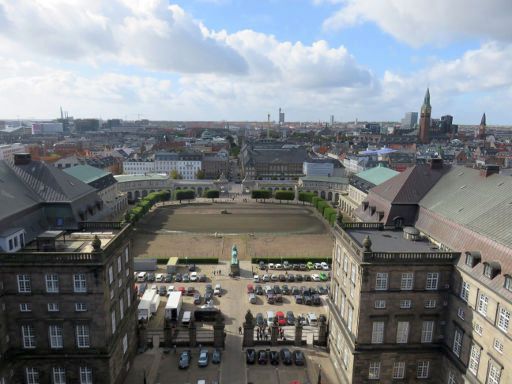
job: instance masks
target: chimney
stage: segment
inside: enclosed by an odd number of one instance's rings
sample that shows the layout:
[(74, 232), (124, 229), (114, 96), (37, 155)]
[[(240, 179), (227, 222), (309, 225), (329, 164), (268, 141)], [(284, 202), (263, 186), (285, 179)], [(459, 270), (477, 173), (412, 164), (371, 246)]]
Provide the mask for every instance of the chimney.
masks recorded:
[(480, 176), (485, 177), (485, 178), (491, 175), (495, 174), (499, 174), (500, 169), (499, 165), (483, 165), (480, 171)]
[(443, 167), (443, 159), (441, 158), (432, 158), (430, 161), (430, 169), (442, 169)]
[(31, 161), (31, 154), (29, 153), (18, 153), (14, 154), (14, 165), (18, 166), (21, 165), (26, 165), (30, 163)]

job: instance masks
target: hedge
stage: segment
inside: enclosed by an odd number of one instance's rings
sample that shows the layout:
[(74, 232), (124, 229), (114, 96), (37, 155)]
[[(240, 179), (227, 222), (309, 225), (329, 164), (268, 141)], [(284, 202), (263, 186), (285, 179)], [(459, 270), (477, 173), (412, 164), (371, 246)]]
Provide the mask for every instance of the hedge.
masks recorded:
[(216, 190), (208, 190), (203, 193), (203, 197), (212, 199), (212, 203), (215, 198), (219, 198), (220, 196), (220, 191)]
[(175, 200), (179, 200), (180, 204), (182, 200), (193, 200), (195, 197), (195, 191), (191, 189), (188, 189), (184, 190), (176, 190), (175, 193)]
[(328, 220), (331, 225), (334, 225), (336, 219), (337, 213), (335, 209), (330, 207), (327, 207), (324, 209), (323, 216), (326, 220)]
[(251, 198), (256, 199), (267, 199), (271, 198), (272, 194), (272, 192), (268, 190), (254, 190), (252, 191), (251, 192)]
[(317, 203), (317, 209), (322, 216), (324, 211), (324, 210), (329, 207), (329, 205), (326, 201), (322, 200), (319, 200)]
[(281, 263), (283, 261), (287, 261), (291, 264), (314, 262), (312, 263), (325, 261), (328, 263), (332, 263), (332, 257), (303, 258), (285, 257), (267, 257), (269, 258), (261, 257), (255, 257), (251, 258), (251, 263), (258, 265), (260, 261), (267, 262), (277, 263)]
[(294, 191), (282, 190), (277, 190), (274, 195), (275, 199), (281, 200), (290, 201), (294, 200), (295, 196), (295, 195)]
[[(192, 264), (218, 264), (219, 260), (218, 258), (179, 258), (178, 260), (178, 264), (182, 264), (187, 265), (187, 260), (189, 265)], [(169, 258), (157, 258), (157, 264), (167, 264), (169, 260)]]
[(320, 199), (321, 201), (321, 198), (315, 195), (316, 196), (313, 196), (311, 201), (312, 205), (316, 207), (317, 204)]
[(314, 193), (310, 192), (299, 192), (299, 196), (298, 197), (299, 201), (305, 202), (312, 203), (313, 198), (317, 196)]
[(169, 191), (160, 191), (156, 192), (152, 192), (138, 202), (135, 207), (129, 210), (125, 215), (125, 221), (134, 223), (141, 219), (151, 208), (154, 205), (158, 202), (171, 200), (170, 199), (171, 196)]

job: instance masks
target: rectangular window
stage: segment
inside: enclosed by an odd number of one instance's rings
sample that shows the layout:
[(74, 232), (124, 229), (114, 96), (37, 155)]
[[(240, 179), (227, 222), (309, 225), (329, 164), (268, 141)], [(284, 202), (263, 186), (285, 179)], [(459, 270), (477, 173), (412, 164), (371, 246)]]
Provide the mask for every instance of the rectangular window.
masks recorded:
[(120, 319), (121, 321), (124, 317), (124, 301), (122, 295), (119, 299), (119, 305)]
[(111, 320), (112, 334), (114, 334), (116, 330), (116, 320), (115, 309), (113, 309), (111, 313)]
[(409, 322), (403, 322), (399, 321), (397, 327), (397, 333), (396, 342), (399, 344), (407, 343), (408, 341), (409, 327)]
[(20, 305), (19, 303), (19, 308), (20, 312), (30, 312), (32, 311), (32, 307), (31, 303), (21, 303)]
[(123, 338), (123, 353), (124, 355), (127, 351), (128, 345), (128, 341), (127, 334), (125, 334)]
[(53, 384), (66, 384), (66, 380), (65, 369), (63, 368), (58, 367), (54, 367), (52, 377), (53, 375)]
[(25, 371), (26, 379), (26, 383), (29, 384), (39, 384), (39, 375), (38, 371), (34, 368), (26, 368)]
[(478, 345), (474, 344), (473, 344), (471, 348), (470, 354), (469, 365), (469, 370), (476, 376), (478, 372), (479, 363), (480, 361), (481, 349)]
[(378, 309), (385, 309), (386, 307), (386, 300), (375, 300), (374, 305), (375, 308)]
[(45, 276), (46, 288), (46, 292), (49, 293), (58, 293), (59, 291), (59, 279), (57, 274), (46, 274)]
[(89, 348), (90, 346), (89, 328), (88, 325), (77, 325), (76, 327), (76, 331), (77, 347), (80, 348)]
[(125, 264), (126, 263), (130, 262), (129, 261), (129, 249), (127, 246), (124, 251)]
[(372, 336), (372, 344), (379, 344), (383, 343), (384, 329), (384, 322), (380, 321), (375, 321), (374, 323), (373, 321)]
[(369, 373), (368, 378), (371, 380), (378, 380), (380, 377), (380, 362), (370, 362), (369, 369)]
[(505, 276), (505, 282), (504, 286), (506, 290), (512, 291), (512, 276)]
[(36, 347), (36, 345), (35, 330), (33, 326), (28, 324), (29, 325), (23, 325), (21, 326), (22, 334), (22, 338), (23, 348), (28, 349), (32, 349)]
[(405, 362), (395, 362), (393, 366), (393, 379), (404, 379), (405, 377)]
[(483, 330), (483, 328), (479, 323), (475, 322), (473, 324), (473, 329), (475, 332), (477, 334), (481, 336), (482, 336)]
[(503, 353), (504, 346), (500, 339), (494, 339), (494, 344), (493, 342), (494, 349), (500, 353)]
[(47, 306), (48, 312), (59, 312), (59, 304), (57, 303), (48, 303)]
[(355, 284), (356, 280), (356, 276), (357, 272), (356, 265), (352, 265), (351, 270), (351, 280), (352, 284)]
[(375, 289), (378, 290), (387, 290), (388, 286), (388, 273), (377, 273), (376, 278), (376, 284)]
[(461, 290), (460, 293), (460, 297), (463, 301), (468, 302), (470, 290), (470, 284), (466, 282), (462, 282)]
[(127, 307), (129, 308), (131, 304), (131, 291), (130, 287), (128, 287), (126, 288), (127, 302)]
[(419, 361), (417, 365), (417, 378), (423, 379), (429, 377), (429, 361)]
[(422, 326), (421, 342), (424, 343), (428, 343), (432, 342), (433, 337), (434, 321), (423, 321)]
[(352, 326), (353, 314), (353, 310), (352, 306), (349, 306), (348, 312), (348, 316), (347, 323), (349, 324), (347, 324), (349, 331), (352, 331)]
[(425, 308), (428, 309), (432, 309), (436, 308), (436, 300), (432, 299), (428, 299), (430, 300), (425, 300), (424, 305)]
[(400, 308), (403, 309), (410, 309), (412, 307), (412, 303), (410, 299), (406, 299), (404, 300), (400, 300)]
[(509, 325), (510, 321), (511, 313), (507, 310), (505, 308), (501, 307), (499, 311), (498, 320), (498, 326), (502, 331), (507, 332), (508, 332)]
[(80, 367), (80, 371), (79, 369), (80, 375), (80, 384), (93, 384), (92, 371), (92, 369), (88, 367)]
[(31, 283), (30, 276), (26, 274), (20, 274), (22, 275), (17, 275), (18, 291), (20, 293), (31, 293)]
[(459, 329), (455, 329), (453, 341), (452, 350), (454, 354), (458, 357), (460, 357), (460, 355), (462, 347), (463, 334)]
[(118, 273), (120, 273), (122, 269), (122, 261), (121, 256), (118, 256), (117, 261), (117, 267)]
[(50, 347), (53, 349), (59, 349), (63, 348), (63, 330), (61, 325), (50, 325), (49, 327), (49, 331)]
[(500, 368), (491, 362), (489, 364), (489, 368), (487, 382), (489, 384), (500, 384), (501, 374), (501, 368)]
[(409, 273), (402, 273), (401, 282), (401, 290), (412, 290), (413, 288), (413, 273), (411, 272), (407, 272)]
[(85, 303), (75, 303), (75, 311), (78, 312), (83, 312), (87, 311), (87, 307)]
[(477, 309), (478, 312), (484, 316), (488, 315), (487, 314), (488, 302), (488, 298), (486, 295), (482, 294), (480, 294), (479, 297)]
[(427, 272), (426, 286), (426, 290), (437, 290), (438, 286), (439, 277), (439, 273), (437, 272), (429, 272), (428, 274)]
[(457, 314), (460, 319), (463, 320), (465, 319), (465, 312), (463, 308), (458, 308), (458, 310)]
[(114, 277), (113, 272), (113, 268), (111, 264), (108, 268), (108, 274), (109, 284), (111, 285), (113, 283)]
[(456, 376), (454, 372), (452, 371), (450, 371), (448, 375), (448, 377), (447, 384), (457, 384), (456, 381)]
[(75, 293), (83, 293), (87, 292), (87, 289), (86, 278), (85, 274), (74, 274), (73, 276), (74, 290)]
[(492, 268), (489, 264), (485, 264), (484, 269), (484, 275), (489, 278), (492, 278)]

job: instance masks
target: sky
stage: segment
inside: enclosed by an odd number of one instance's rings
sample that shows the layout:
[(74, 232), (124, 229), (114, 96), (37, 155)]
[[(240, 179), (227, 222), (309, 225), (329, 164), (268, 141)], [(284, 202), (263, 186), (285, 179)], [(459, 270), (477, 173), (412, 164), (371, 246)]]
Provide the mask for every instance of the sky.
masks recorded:
[(427, 86), (430, 90), (433, 117), (451, 114), (457, 124), (478, 124), (484, 111), (489, 125), (512, 123), (512, 1), (507, 0), (119, 0), (0, 0), (0, 118), (54, 118), (59, 116), (61, 107), (74, 117), (168, 120), (266, 120), (268, 112), (275, 121), (280, 107), (286, 112), (286, 121), (329, 121), (331, 114), (338, 121), (399, 121), (406, 111), (419, 111)]

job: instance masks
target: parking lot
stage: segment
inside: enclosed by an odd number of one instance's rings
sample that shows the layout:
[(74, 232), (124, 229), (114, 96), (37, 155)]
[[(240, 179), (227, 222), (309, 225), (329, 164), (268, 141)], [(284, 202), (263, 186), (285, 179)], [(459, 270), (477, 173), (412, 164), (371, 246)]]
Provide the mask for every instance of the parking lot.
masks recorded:
[[(263, 290), (267, 284), (272, 288), (277, 285), (282, 289), (283, 285), (305, 290), (321, 286), (325, 289), (330, 281), (305, 281), (304, 276), (323, 273), (328, 277), (329, 271), (311, 270), (278, 270), (272, 269), (260, 270), (258, 265), (252, 265), (248, 262), (241, 262), (241, 278), (228, 278), (229, 269), (227, 264), (197, 266), (197, 273), (206, 275), (206, 282), (164, 282), (147, 282), (147, 289), (151, 289), (152, 285), (169, 287), (173, 285), (175, 289), (192, 287), (201, 294), (203, 305), (206, 285), (211, 284), (214, 288), (217, 283), (222, 287), (221, 296), (213, 296), (213, 304), (221, 310), (225, 320), (226, 346), (222, 354), (222, 362), (218, 365), (209, 364), (206, 368), (197, 368), (198, 348), (178, 347), (175, 355), (173, 347), (170, 352), (159, 348), (156, 339), (154, 347), (136, 358), (132, 369), (133, 373), (126, 382), (128, 384), (141, 382), (136, 367), (152, 367), (146, 372), (149, 383), (162, 383), (172, 379), (179, 383), (195, 383), (199, 379), (206, 379), (208, 384), (217, 381), (221, 383), (259, 383), (278, 382), (286, 383), (295, 379), (304, 384), (308, 378), (315, 377), (319, 360), (323, 360), (323, 364), (329, 365), (327, 354), (311, 346), (318, 328), (305, 323), (303, 330), (303, 338), (309, 344), (303, 348), (306, 358), (306, 364), (303, 368), (295, 365), (285, 366), (281, 363), (276, 366), (270, 364), (264, 365), (246, 365), (245, 354), (241, 347), (242, 337), (239, 333), (239, 329), (243, 324), (247, 310), (250, 309), (254, 317), (260, 312), (266, 320), (268, 311), (286, 313), (291, 310), (295, 317), (300, 316), (307, 318), (307, 313), (314, 313), (316, 317), (326, 314), (326, 295), (319, 295), (320, 305), (298, 304), (292, 295), (282, 295), (282, 301), (270, 305), (265, 295), (257, 295), (255, 304), (249, 304), (248, 283), (255, 287), (261, 285)], [(162, 297), (157, 314), (148, 322), (148, 329), (163, 330), (164, 322), (164, 310), (167, 297)], [(178, 368), (179, 352), (190, 348), (192, 355), (191, 367), (183, 371)], [(182, 312), (195, 310), (199, 305), (193, 304), (193, 296), (184, 296)], [(283, 325), (284, 337), (288, 339), (294, 338), (294, 325)], [(253, 272), (259, 275), (260, 280), (268, 273), (270, 281), (254, 283)], [(256, 346), (256, 350), (265, 349), (278, 350), (282, 347)], [(288, 281), (291, 274), (295, 277), (300, 274), (303, 281)], [(211, 323), (197, 324), (198, 329), (211, 327)], [(188, 272), (182, 265), (177, 272), (182, 274)], [(281, 274), (285, 275), (287, 281), (278, 281)], [(277, 281), (272, 281), (271, 275), (277, 275)], [(210, 356), (214, 348), (209, 347)], [(295, 346), (288, 349), (294, 350)]]

